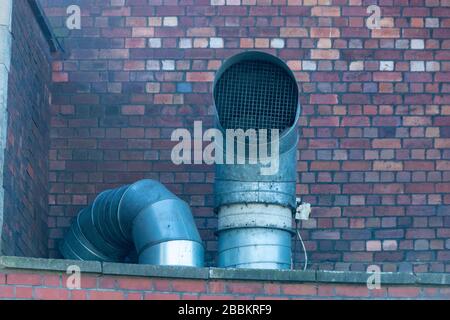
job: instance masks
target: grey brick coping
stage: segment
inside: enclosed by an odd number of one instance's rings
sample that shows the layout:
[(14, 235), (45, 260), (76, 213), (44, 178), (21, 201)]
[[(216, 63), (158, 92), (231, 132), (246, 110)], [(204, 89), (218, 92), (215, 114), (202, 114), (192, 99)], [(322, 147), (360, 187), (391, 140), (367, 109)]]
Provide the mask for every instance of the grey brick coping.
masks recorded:
[(102, 273), (102, 265), (100, 262), (88, 261), (63, 260), (34, 258), (18, 257), (0, 256), (0, 269), (21, 269), (30, 270), (53, 271), (61, 271), (66, 272), (68, 267), (74, 265), (79, 266), (82, 272), (91, 273)]
[[(123, 276), (134, 276), (166, 278), (210, 280), (227, 280), (284, 282), (297, 283), (332, 283), (365, 284), (371, 273), (346, 271), (325, 271), (275, 270), (224, 269), (216, 268), (202, 268), (159, 266), (112, 263), (102, 263), (98, 262), (32, 258), (0, 256), (0, 271), (17, 270), (30, 270), (48, 272), (65, 272), (69, 266), (76, 265), (80, 268), (81, 272), (108, 275)], [(392, 273), (382, 272), (381, 277), (382, 284), (405, 285), (417, 285), (450, 286), (450, 273)]]

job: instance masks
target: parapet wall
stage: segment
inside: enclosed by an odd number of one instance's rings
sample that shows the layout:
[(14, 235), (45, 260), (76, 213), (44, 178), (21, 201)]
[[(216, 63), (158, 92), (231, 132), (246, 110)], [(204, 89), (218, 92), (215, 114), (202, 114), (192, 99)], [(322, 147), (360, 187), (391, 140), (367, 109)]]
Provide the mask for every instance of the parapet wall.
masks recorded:
[[(125, 299), (132, 300), (183, 299), (187, 300), (232, 299), (258, 300), (263, 299), (450, 299), (450, 274), (417, 273), (380, 273), (381, 289), (368, 290), (367, 281), (372, 274), (355, 272), (313, 271), (234, 270), (210, 268), (198, 268), (166, 267), (58, 260), (35, 259), (11, 257), (0, 257), (0, 299), (67, 299), (78, 300)], [(67, 289), (67, 268), (73, 265), (79, 266), (81, 273), (81, 288), (74, 290)]]

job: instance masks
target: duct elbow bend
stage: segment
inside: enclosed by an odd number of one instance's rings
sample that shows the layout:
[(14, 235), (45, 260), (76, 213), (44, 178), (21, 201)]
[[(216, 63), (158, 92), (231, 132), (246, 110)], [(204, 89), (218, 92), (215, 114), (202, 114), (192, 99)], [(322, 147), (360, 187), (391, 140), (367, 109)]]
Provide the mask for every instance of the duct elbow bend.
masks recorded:
[[(232, 141), (222, 150), (224, 159), (237, 158), (235, 154), (240, 151), (244, 164), (237, 161), (217, 164), (215, 179), (215, 210), (218, 215), (218, 261), (219, 267), (232, 268), (289, 269), (292, 263), (292, 216), (296, 209), (297, 159), (297, 148), (299, 137), (298, 122), (301, 110), (298, 85), (293, 73), (283, 61), (267, 53), (250, 51), (241, 53), (228, 59), (218, 71), (214, 85), (214, 99), (218, 129), (224, 132), (230, 130), (238, 137), (237, 130), (244, 132), (240, 140)], [(275, 161), (277, 169), (267, 175), (264, 155), (268, 156), (268, 145), (271, 149), (270, 168)], [(275, 132), (270, 141), (267, 140), (267, 131)], [(251, 149), (256, 150), (260, 152), (256, 157), (249, 154)], [(263, 129), (266, 135), (260, 134)]]
[(132, 185), (105, 191), (98, 196), (91, 207), (81, 212), (67, 234), (61, 246), (61, 252), (65, 257), (83, 260), (90, 260), (120, 262), (129, 254), (134, 245), (140, 264), (166, 265), (177, 265), (202, 267), (204, 259), (204, 248), (189, 206), (160, 183), (152, 180), (142, 180)]

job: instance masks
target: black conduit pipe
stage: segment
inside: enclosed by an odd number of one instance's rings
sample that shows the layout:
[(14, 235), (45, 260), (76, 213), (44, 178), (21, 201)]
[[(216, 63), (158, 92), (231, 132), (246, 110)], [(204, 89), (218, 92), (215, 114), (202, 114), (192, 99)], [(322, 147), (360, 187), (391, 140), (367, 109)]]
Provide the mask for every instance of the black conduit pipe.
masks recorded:
[(95, 200), (91, 206), (81, 211), (70, 228), (60, 246), (60, 250), (65, 259), (69, 259), (108, 262), (123, 262), (135, 248), (140, 264), (165, 265), (174, 265), (202, 267), (204, 263), (204, 248), (190, 209), (186, 203), (177, 197), (159, 182), (151, 180), (143, 180), (130, 185), (102, 192)]

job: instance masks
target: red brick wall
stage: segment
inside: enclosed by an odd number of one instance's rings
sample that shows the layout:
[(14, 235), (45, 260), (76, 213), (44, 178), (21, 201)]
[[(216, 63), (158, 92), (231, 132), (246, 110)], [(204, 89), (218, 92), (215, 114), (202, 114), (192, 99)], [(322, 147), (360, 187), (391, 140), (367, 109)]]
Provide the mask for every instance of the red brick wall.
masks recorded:
[(364, 285), (335, 284), (321, 283), (292, 283), (220, 280), (214, 281), (135, 277), (97, 275), (81, 276), (81, 290), (70, 290), (66, 288), (67, 275), (56, 273), (25, 272), (12, 270), (5, 273), (0, 273), (0, 299), (77, 300), (144, 300), (176, 300), (180, 299), (193, 300), (220, 300), (235, 299), (255, 300), (269, 299), (273, 300), (282, 299), (382, 299), (450, 299), (450, 288), (439, 286), (388, 285), (376, 290), (370, 290)]
[(47, 244), (48, 235), (47, 231), (48, 195), (48, 166), (50, 110), (49, 105), (49, 88), (51, 84), (51, 66), (49, 48), (44, 36), (27, 1), (13, 1), (13, 11), (12, 30), (13, 36), (11, 70), (9, 75), (7, 144), (5, 154), (4, 181), (5, 195), (4, 204), (2, 242), (2, 254), (12, 255), (42, 257), (48, 255)]
[[(146, 177), (160, 180), (191, 204), (208, 251), (207, 262), (213, 265), (216, 251), (216, 219), (212, 210), (213, 167), (203, 166), (174, 166), (170, 159), (170, 136), (174, 128), (191, 127), (195, 119), (211, 122), (212, 105), (211, 88), (215, 73), (224, 59), (244, 50), (255, 49), (270, 52), (285, 60), (296, 74), (301, 91), (302, 113), (298, 168), (298, 194), (313, 205), (312, 219), (303, 225), (302, 230), (313, 268), (345, 270), (362, 270), (369, 264), (383, 265), (383, 270), (450, 271), (450, 72), (450, 0), (380, 0), (383, 29), (371, 31), (365, 25), (367, 7), (377, 1), (345, 0), (266, 0), (262, 1), (242, 0), (243, 5), (233, 6), (211, 5), (209, 0), (157, 1), (129, 0), (82, 2), (82, 30), (69, 31), (64, 26), (67, 6), (74, 3), (70, 0), (41, 0), (68, 53), (67, 59), (55, 62), (53, 66), (54, 94), (51, 125), (49, 245), (52, 256), (57, 256), (56, 241), (61, 238), (72, 217), (102, 190)], [(297, 244), (297, 260), (301, 261), (302, 254)]]

